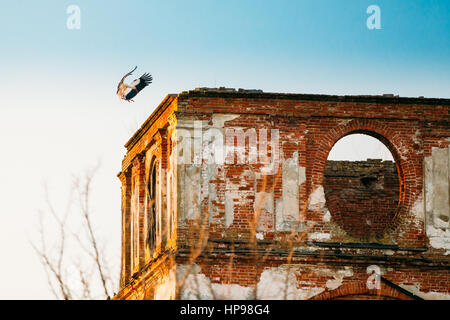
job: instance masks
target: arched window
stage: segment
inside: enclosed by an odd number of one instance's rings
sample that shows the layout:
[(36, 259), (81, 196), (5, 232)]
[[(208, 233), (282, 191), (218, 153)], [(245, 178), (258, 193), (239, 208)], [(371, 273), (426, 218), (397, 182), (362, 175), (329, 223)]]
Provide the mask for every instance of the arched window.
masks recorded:
[(138, 265), (139, 253), (139, 238), (138, 240), (139, 235), (138, 230), (139, 230), (138, 226), (139, 214), (139, 186), (137, 182), (137, 178), (135, 177), (132, 182), (132, 190), (130, 202), (131, 208), (130, 230), (131, 244), (131, 268), (132, 272), (135, 272)]
[(150, 256), (152, 256), (157, 246), (158, 232), (160, 227), (159, 214), (158, 215), (159, 208), (159, 204), (158, 197), (159, 199), (158, 168), (158, 163), (155, 158), (153, 158), (151, 164), (149, 172), (149, 176), (146, 182), (147, 196), (147, 208), (146, 212), (147, 216), (147, 224), (146, 228), (147, 232), (146, 239), (146, 251), (148, 250), (150, 252)]
[(337, 141), (330, 152), (327, 160), (324, 175), (324, 189), (327, 207), (331, 214), (333, 221), (339, 225), (350, 236), (361, 239), (381, 238), (392, 223), (399, 209), (400, 193), (400, 180), (396, 163), (391, 152), (387, 147), (375, 134), (363, 133), (351, 133)]

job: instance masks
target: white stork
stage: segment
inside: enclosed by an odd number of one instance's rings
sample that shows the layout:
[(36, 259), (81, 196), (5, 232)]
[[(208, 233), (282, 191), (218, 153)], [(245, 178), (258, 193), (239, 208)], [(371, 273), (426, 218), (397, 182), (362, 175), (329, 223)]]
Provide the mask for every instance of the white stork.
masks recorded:
[(130, 101), (135, 102), (132, 100), (140, 91), (151, 83), (153, 79), (151, 75), (145, 72), (139, 79), (135, 79), (130, 85), (124, 84), (124, 79), (133, 73), (137, 69), (137, 65), (135, 68), (124, 76), (119, 83), (117, 89), (117, 94), (120, 99), (130, 102)]

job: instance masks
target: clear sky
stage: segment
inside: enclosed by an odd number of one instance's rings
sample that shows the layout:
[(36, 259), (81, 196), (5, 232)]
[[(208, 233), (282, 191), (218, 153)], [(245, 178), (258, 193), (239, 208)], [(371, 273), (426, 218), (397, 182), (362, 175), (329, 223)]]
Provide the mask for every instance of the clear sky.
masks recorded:
[[(117, 265), (120, 254), (120, 183), (116, 176), (125, 152), (124, 143), (167, 94), (202, 87), (234, 87), (279, 92), (338, 94), (374, 94), (393, 93), (401, 96), (450, 97), (450, 0), (407, 1), (357, 0), (351, 1), (325, 0), (269, 1), (257, 0), (199, 1), (94, 1), (83, 0), (23, 1), (2, 1), (0, 8), (0, 88), (0, 140), (2, 147), (0, 182), (1, 207), (0, 238), (2, 257), (0, 267), (0, 298), (52, 298), (41, 267), (27, 240), (36, 228), (36, 211), (43, 206), (43, 181), (47, 182), (57, 205), (64, 207), (72, 175), (77, 175), (100, 159), (102, 164), (94, 188), (93, 204), (97, 229), (109, 246), (111, 258)], [(136, 76), (148, 71), (154, 76), (154, 83), (139, 94), (133, 103), (120, 102), (115, 95), (116, 86), (121, 77), (137, 65)], [(366, 25), (368, 6), (374, 4), (381, 8), (381, 29), (369, 30)], [(77, 5), (81, 11), (80, 30), (68, 30), (66, 23), (69, 16), (66, 12), (69, 5)]]

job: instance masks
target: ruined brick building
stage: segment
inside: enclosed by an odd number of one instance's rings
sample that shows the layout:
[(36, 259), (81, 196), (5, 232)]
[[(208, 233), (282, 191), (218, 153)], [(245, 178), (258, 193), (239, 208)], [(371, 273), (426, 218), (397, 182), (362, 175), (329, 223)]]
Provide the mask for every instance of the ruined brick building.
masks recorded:
[[(127, 150), (119, 177), (122, 183), (122, 249), (120, 289), (114, 299), (450, 299), (450, 99), (410, 98), (391, 96), (344, 96), (266, 93), (258, 90), (210, 89), (205, 88), (167, 96), (125, 146)], [(378, 139), (389, 149), (395, 162), (370, 159), (364, 162), (327, 161), (330, 150), (339, 139), (355, 133), (362, 133)]]

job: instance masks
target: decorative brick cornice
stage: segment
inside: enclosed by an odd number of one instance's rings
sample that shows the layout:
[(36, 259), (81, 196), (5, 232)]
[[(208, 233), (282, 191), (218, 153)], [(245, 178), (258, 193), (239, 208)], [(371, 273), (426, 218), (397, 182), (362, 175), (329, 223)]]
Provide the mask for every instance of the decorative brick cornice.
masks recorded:
[(376, 95), (345, 95), (341, 96), (337, 95), (310, 94), (288, 93), (280, 93), (264, 92), (261, 90), (251, 90), (228, 88), (198, 88), (194, 90), (184, 91), (177, 96), (181, 100), (188, 97), (212, 97), (235, 98), (258, 99), (271, 99), (294, 100), (326, 101), (347, 102), (383, 103), (394, 104), (415, 104), (446, 105), (450, 104), (450, 99), (440, 98), (408, 97), (401, 97), (390, 94)]
[(136, 132), (127, 142), (124, 147), (129, 151), (135, 144), (145, 133), (153, 124), (158, 118), (176, 98), (176, 95), (172, 94), (168, 94), (164, 99), (149, 117)]

